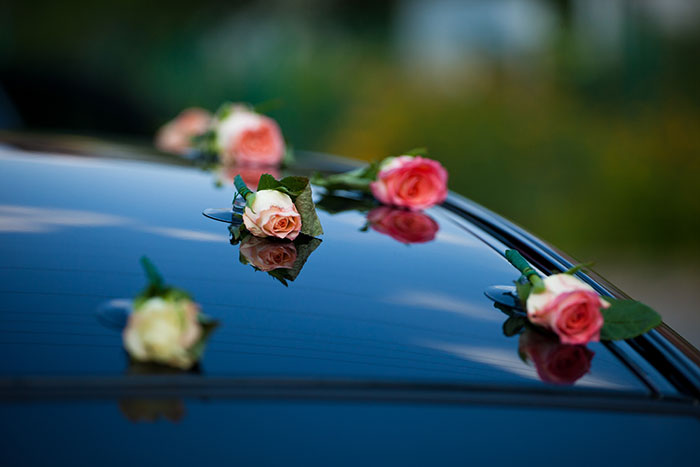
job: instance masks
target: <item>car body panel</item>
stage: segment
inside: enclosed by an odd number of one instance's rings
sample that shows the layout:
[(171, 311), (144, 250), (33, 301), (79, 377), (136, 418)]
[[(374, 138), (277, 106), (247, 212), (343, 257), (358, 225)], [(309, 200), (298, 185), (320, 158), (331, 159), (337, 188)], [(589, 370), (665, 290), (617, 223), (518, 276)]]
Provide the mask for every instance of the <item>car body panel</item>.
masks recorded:
[[(200, 214), (206, 207), (224, 207), (233, 195), (231, 187), (216, 188), (209, 174), (192, 167), (185, 168), (140, 162), (102, 160), (36, 155), (3, 158), (2, 185), (2, 257), (3, 347), (15, 358), (0, 361), (1, 375), (111, 375), (124, 371), (126, 363), (119, 334), (102, 326), (95, 313), (110, 300), (134, 297), (145, 284), (138, 260), (145, 254), (157, 264), (168, 281), (191, 292), (206, 313), (223, 323), (210, 340), (201, 371), (211, 376), (307, 377), (540, 384), (536, 370), (519, 360), (517, 338), (505, 338), (501, 329), (505, 317), (483, 293), (491, 285), (509, 285), (518, 275), (502, 256), (479, 238), (459, 226), (450, 211), (437, 207), (426, 211), (440, 226), (434, 242), (406, 245), (376, 231), (360, 231), (366, 221), (364, 214), (352, 211), (332, 215), (319, 211), (326, 234), (295, 282), (286, 287), (238, 261), (238, 247), (229, 244), (227, 227)], [(600, 343), (589, 346), (595, 354), (592, 371), (576, 383), (583, 386), (645, 391), (645, 386)]]
[[(0, 149), (0, 350), (0, 407), (2, 447), (7, 465), (81, 464), (120, 465), (131, 462), (181, 465), (235, 463), (262, 465), (353, 465), (364, 462), (407, 465), (485, 463), (532, 465), (565, 461), (569, 465), (612, 464), (688, 463), (696, 457), (694, 441), (700, 435), (696, 350), (666, 327), (629, 341), (589, 344), (594, 354), (588, 374), (568, 384), (551, 384), (521, 351), (518, 336), (503, 335), (505, 316), (484, 293), (489, 286), (511, 284), (518, 272), (503, 258), (503, 249), (516, 246), (543, 274), (567, 269), (570, 259), (502, 218), (451, 192), (447, 202), (426, 212), (440, 227), (433, 241), (405, 244), (367, 224), (367, 211), (352, 208), (358, 200), (347, 193), (318, 211), (326, 234), (296, 279), (285, 285), (239, 261), (239, 247), (230, 243), (226, 224), (202, 216), (203, 209), (230, 205), (233, 187), (218, 175), (173, 158), (123, 146), (74, 142), (61, 146), (37, 137), (11, 136)], [(149, 371), (131, 363), (122, 348), (120, 331), (102, 319), (114, 300), (129, 300), (146, 285), (138, 260), (143, 254), (152, 259), (169, 283), (188, 290), (208, 314), (221, 322), (209, 341), (202, 363), (190, 372)], [(309, 174), (313, 170), (338, 171), (356, 162), (303, 152), (289, 173)], [(594, 275), (580, 275), (603, 295), (622, 296), (620, 292)]]
[[(689, 464), (696, 456), (697, 420), (689, 417), (648, 416), (640, 414), (498, 408), (478, 406), (432, 405), (307, 401), (223, 401), (219, 400), (167, 401), (148, 407), (148, 401), (121, 400), (118, 405), (112, 402), (62, 402), (0, 408), (3, 418), (14, 420), (11, 429), (3, 430), (4, 460), (9, 465), (86, 465), (121, 466), (136, 461), (140, 465), (361, 465), (552, 465), (563, 462), (570, 466), (615, 465)], [(161, 414), (157, 422), (147, 422), (158, 409)], [(41, 439), (41, 448), (37, 449), (36, 441)]]

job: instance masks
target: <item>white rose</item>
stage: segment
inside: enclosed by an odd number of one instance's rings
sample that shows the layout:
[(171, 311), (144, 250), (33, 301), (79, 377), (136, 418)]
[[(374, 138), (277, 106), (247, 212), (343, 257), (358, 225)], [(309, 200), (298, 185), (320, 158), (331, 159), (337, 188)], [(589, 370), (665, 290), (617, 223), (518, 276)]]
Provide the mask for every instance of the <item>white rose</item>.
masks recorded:
[(149, 361), (187, 369), (195, 364), (189, 350), (200, 338), (202, 334), (202, 328), (198, 320), (198, 306), (188, 299), (166, 300), (156, 297), (147, 300), (131, 313), (126, 327), (123, 333), (123, 342), (126, 349), (133, 359), (140, 361)]
[(258, 237), (266, 237), (270, 236), (285, 239), (293, 240), (298, 236), (302, 226), (301, 217), (292, 200), (288, 195), (276, 190), (261, 190), (256, 193), (251, 208), (246, 206), (243, 216), (244, 224), (250, 233)]

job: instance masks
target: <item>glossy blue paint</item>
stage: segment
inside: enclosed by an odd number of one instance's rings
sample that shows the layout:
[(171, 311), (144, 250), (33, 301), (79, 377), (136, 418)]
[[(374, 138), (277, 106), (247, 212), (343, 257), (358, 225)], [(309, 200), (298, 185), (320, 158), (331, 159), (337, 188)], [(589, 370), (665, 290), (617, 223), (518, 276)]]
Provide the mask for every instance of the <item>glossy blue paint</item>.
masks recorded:
[[(6, 465), (244, 464), (265, 465), (355, 465), (360, 463), (413, 465), (516, 464), (691, 464), (700, 427), (697, 410), (667, 383), (655, 385), (655, 394), (606, 344), (591, 344), (591, 370), (572, 385), (553, 385), (518, 355), (519, 337), (506, 337), (501, 330), (506, 318), (483, 293), (491, 285), (508, 285), (518, 274), (499, 253), (500, 240), (454, 210), (438, 207), (425, 212), (433, 221), (415, 219), (421, 226), (438, 225), (434, 240), (406, 245), (367, 223), (368, 203), (340, 196), (318, 211), (326, 233), (296, 278), (285, 287), (267, 274), (239, 262), (239, 246), (230, 244), (226, 224), (203, 217), (203, 209), (230, 205), (233, 186), (216, 187), (214, 175), (196, 168), (163, 163), (41, 154), (0, 146), (0, 420), (0, 447)], [(98, 320), (98, 311), (114, 299), (131, 299), (146, 283), (137, 260), (145, 253), (154, 261), (169, 283), (189, 290), (207, 314), (221, 321), (198, 368), (185, 376), (128, 365), (117, 324)], [(319, 166), (319, 158), (301, 154), (295, 173)]]
[(187, 400), (181, 408), (171, 404), (171, 416), (181, 415), (180, 420), (133, 423), (128, 419), (148, 415), (147, 409), (139, 413), (137, 405), (126, 402), (58, 403), (0, 408), (0, 417), (13, 420), (11, 429), (5, 424), (0, 443), (6, 465), (88, 465), (121, 466), (135, 462), (139, 465), (245, 465), (268, 466), (291, 465), (348, 465), (506, 465), (533, 466), (565, 464), (571, 466), (610, 465), (691, 465), (696, 458), (697, 420), (692, 418), (606, 413), (472, 407), (306, 402), (224, 402)]
[[(0, 233), (2, 241), (0, 346), (14, 358), (0, 360), (0, 372), (5, 375), (111, 375), (124, 372), (127, 364), (119, 334), (101, 326), (95, 315), (102, 302), (134, 296), (145, 284), (137, 259), (148, 254), (169, 282), (190, 291), (206, 312), (222, 323), (211, 339), (201, 367), (204, 375), (221, 376), (385, 379), (520, 384), (541, 384), (535, 369), (518, 357), (518, 338), (506, 338), (500, 329), (505, 318), (483, 293), (488, 286), (512, 282), (517, 273), (497, 252), (455, 223), (452, 214), (439, 207), (426, 211), (440, 226), (433, 242), (407, 245), (374, 230), (360, 231), (366, 222), (364, 214), (354, 210), (331, 215), (319, 211), (326, 234), (297, 279), (287, 287), (238, 262), (238, 247), (230, 244), (226, 225), (201, 216), (202, 209), (230, 204), (232, 187), (216, 188), (211, 175), (196, 168), (147, 163), (26, 154), (3, 156)], [(578, 381), (577, 385), (621, 390), (646, 391), (643, 385), (601, 344), (591, 344), (595, 355), (590, 373)]]

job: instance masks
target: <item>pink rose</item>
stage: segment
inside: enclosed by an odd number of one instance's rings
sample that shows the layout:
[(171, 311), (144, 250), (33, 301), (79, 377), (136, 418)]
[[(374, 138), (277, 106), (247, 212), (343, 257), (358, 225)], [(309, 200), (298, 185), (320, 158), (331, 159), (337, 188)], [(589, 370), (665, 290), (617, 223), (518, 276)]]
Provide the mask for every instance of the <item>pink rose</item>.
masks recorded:
[(247, 261), (258, 269), (265, 272), (271, 271), (277, 269), (292, 269), (297, 258), (297, 252), (294, 243), (290, 242), (283, 242), (254, 237), (251, 237), (241, 244), (240, 249), (240, 253), (245, 257)]
[(438, 224), (430, 217), (420, 212), (409, 211), (384, 206), (375, 208), (368, 213), (367, 219), (373, 229), (383, 234), (389, 235), (396, 240), (405, 244), (416, 243), (425, 243), (433, 240), (439, 228)]
[(244, 224), (250, 233), (258, 237), (274, 237), (293, 240), (299, 235), (302, 226), (301, 217), (289, 196), (276, 190), (261, 190), (256, 193), (251, 207), (246, 207), (243, 216)]
[(191, 147), (191, 141), (192, 137), (203, 134), (209, 127), (213, 118), (210, 113), (204, 109), (193, 107), (184, 110), (173, 120), (161, 127), (156, 136), (155, 146), (161, 151), (178, 154), (185, 154)]
[(226, 165), (236, 164), (254, 166), (270, 166), (280, 164), (285, 152), (285, 145), (281, 131), (275, 120), (256, 113), (244, 106), (234, 105), (229, 115), (217, 123), (217, 144), (219, 148), (222, 163)]
[(387, 159), (382, 165), (376, 181), (370, 183), (370, 187), (376, 199), (384, 204), (405, 207), (414, 210), (421, 210), (440, 203), (447, 198), (447, 172), (439, 162), (418, 156), (403, 156)]
[(519, 344), (519, 353), (534, 362), (538, 375), (542, 381), (557, 384), (573, 384), (590, 370), (591, 361), (595, 353), (581, 345), (572, 345), (559, 343), (554, 336), (549, 336), (531, 329), (526, 329), (520, 337)]
[(545, 291), (541, 293), (531, 293), (526, 303), (528, 315), (531, 322), (545, 327), (552, 330), (559, 336), (562, 343), (569, 344), (584, 344), (591, 341), (599, 341), (600, 330), (604, 322), (600, 309), (610, 307), (609, 303), (605, 301), (588, 285), (572, 275), (566, 274), (556, 274), (544, 278)]

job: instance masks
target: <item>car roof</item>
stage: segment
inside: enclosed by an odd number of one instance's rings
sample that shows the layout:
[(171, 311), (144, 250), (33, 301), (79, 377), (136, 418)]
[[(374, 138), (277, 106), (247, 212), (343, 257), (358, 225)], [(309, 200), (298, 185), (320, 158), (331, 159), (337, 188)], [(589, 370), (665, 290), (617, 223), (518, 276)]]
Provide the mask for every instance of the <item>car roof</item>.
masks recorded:
[[(357, 208), (356, 198), (337, 196), (319, 212), (325, 233), (296, 280), (284, 286), (269, 275), (239, 262), (239, 247), (230, 243), (227, 225), (202, 216), (203, 209), (229, 206), (234, 188), (228, 183), (218, 183), (215, 175), (196, 167), (137, 160), (130, 161), (3, 149), (1, 162), (0, 229), (2, 240), (0, 345), (15, 358), (0, 361), (0, 375), (116, 375), (124, 372), (127, 364), (119, 333), (100, 320), (100, 311), (117, 300), (133, 298), (146, 283), (138, 259), (145, 254), (158, 266), (168, 282), (189, 291), (207, 313), (222, 323), (210, 340), (200, 371), (209, 376), (249, 376), (473, 382), (525, 385), (542, 384), (535, 365), (525, 363), (518, 351), (518, 338), (507, 338), (501, 330), (506, 317), (484, 293), (489, 286), (510, 284), (518, 275), (498, 251), (451, 210), (436, 206), (424, 212), (439, 226), (433, 241), (405, 244), (385, 232), (367, 226), (367, 213)], [(620, 390), (647, 391), (643, 384), (604, 344), (594, 343), (589, 348), (596, 354), (590, 372), (575, 383), (580, 386)], [(304, 166), (314, 165), (314, 155), (301, 154), (295, 172), (305, 172)]]

